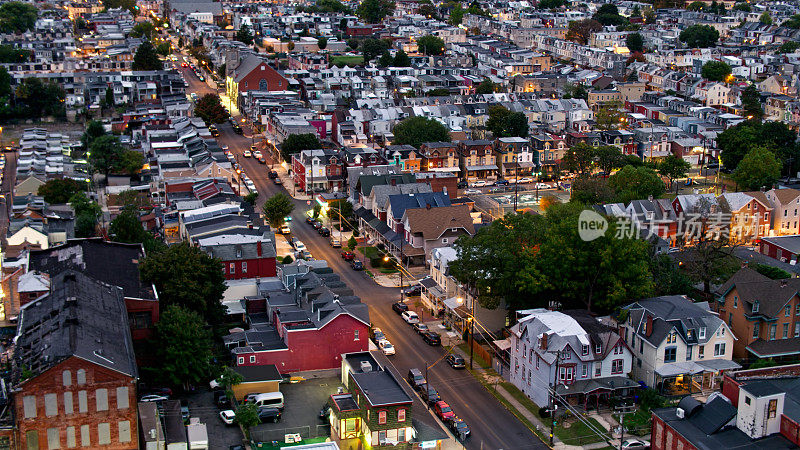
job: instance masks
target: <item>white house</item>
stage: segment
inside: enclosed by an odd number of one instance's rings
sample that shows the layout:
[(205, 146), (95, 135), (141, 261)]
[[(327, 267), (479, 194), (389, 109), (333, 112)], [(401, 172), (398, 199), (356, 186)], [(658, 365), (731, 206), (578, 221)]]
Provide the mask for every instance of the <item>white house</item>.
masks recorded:
[(698, 391), (702, 388), (712, 389), (718, 386), (724, 371), (741, 367), (732, 361), (733, 345), (736, 338), (726, 323), (710, 310), (707, 302), (694, 303), (685, 296), (672, 295), (646, 299), (630, 304), (623, 309), (629, 311), (620, 331), (633, 352), (635, 363), (632, 371), (633, 377), (662, 392), (672, 395), (679, 395)]
[(547, 406), (550, 399), (549, 392), (554, 389), (558, 396), (584, 408), (594, 407), (614, 396), (627, 396), (639, 385), (626, 377), (632, 366), (632, 355), (630, 350), (613, 328), (593, 317), (587, 311), (550, 311), (543, 308), (517, 312), (527, 315), (511, 328), (511, 341), (510, 356), (511, 382), (540, 406)]

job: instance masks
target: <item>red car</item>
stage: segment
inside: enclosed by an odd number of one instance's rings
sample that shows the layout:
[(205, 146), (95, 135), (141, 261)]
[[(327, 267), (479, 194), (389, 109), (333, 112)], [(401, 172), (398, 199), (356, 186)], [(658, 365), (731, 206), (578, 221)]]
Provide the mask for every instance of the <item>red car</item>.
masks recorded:
[(355, 256), (353, 252), (351, 251), (343, 251), (342, 253), (341, 251), (341, 256), (344, 260), (348, 261), (352, 261), (353, 260)]
[(455, 414), (446, 402), (442, 401), (434, 403), (434, 412), (441, 420), (446, 422), (455, 418)]

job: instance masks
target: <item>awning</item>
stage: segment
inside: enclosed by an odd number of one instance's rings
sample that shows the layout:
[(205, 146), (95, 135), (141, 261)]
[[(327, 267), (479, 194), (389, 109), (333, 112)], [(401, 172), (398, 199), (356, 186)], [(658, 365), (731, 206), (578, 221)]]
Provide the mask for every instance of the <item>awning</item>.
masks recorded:
[(687, 362), (678, 362), (665, 364), (656, 370), (655, 372), (662, 377), (670, 377), (687, 374), (690, 375), (701, 373), (706, 371), (707, 369), (694, 362), (689, 361)]
[(495, 165), (477, 165), (473, 166), (466, 166), (467, 170), (473, 171), (484, 170), (496, 170), (499, 168)]
[(696, 363), (710, 371), (718, 371), (738, 369), (742, 366), (735, 362), (730, 360), (718, 359), (711, 359), (713, 360), (699, 361)]
[(613, 376), (595, 379), (579, 380), (570, 385), (559, 384), (556, 391), (559, 395), (580, 394), (587, 394), (598, 390), (609, 391), (613, 391), (619, 389), (636, 388), (640, 387), (640, 384), (623, 376)]
[(460, 304), (457, 297), (451, 297), (444, 300), (444, 303), (446, 307), (452, 310), (454, 310), (463, 305), (463, 300)]
[(430, 168), (426, 169), (429, 171), (438, 172), (451, 172), (453, 173), (460, 172), (460, 168), (446, 167), (432, 167), (434, 168)]
[(511, 347), (511, 343), (510, 338), (506, 338), (508, 339), (498, 340), (494, 340), (493, 343), (498, 349), (502, 350), (506, 350), (510, 348)]

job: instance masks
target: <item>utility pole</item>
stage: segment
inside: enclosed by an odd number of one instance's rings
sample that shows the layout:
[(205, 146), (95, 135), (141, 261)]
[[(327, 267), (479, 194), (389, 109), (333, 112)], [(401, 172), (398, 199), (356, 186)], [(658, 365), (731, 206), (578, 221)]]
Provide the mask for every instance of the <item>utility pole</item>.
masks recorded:
[(473, 297), (471, 301), (472, 303), (471, 307), (470, 328), (470, 369), (473, 369), (474, 340), (474, 333), (475, 311), (475, 305), (476, 299)]
[(401, 299), (401, 303), (404, 303), (403, 274), (404, 270), (403, 261), (403, 257), (404, 239), (401, 235), (400, 248), (399, 263), (400, 281)]
[(550, 428), (550, 446), (553, 447), (554, 443), (554, 429), (556, 422), (556, 413), (557, 409), (555, 393), (558, 385), (559, 367), (561, 355), (561, 351), (553, 351), (547, 353), (553, 353), (556, 355), (554, 380), (550, 385), (550, 413), (551, 417)]
[(615, 412), (620, 415), (620, 439), (619, 450), (622, 450), (623, 441), (624, 437), (624, 418), (626, 414), (631, 414), (636, 412), (634, 405), (622, 405), (615, 408)]

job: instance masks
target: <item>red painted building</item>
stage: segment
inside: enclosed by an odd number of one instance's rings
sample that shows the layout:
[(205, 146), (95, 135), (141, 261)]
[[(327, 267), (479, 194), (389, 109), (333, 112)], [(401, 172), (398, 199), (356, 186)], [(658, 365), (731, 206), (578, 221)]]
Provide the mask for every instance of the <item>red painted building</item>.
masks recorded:
[(289, 90), (289, 81), (283, 75), (268, 64), (265, 60), (258, 56), (254, 55), (249, 55), (238, 64), (231, 72), (226, 79), (226, 91), (231, 100), (238, 105), (239, 94), (243, 92), (256, 90), (261, 91), (284, 91)]
[(341, 191), (344, 186), (344, 181), (345, 163), (339, 156), (337, 152), (329, 149), (318, 149), (314, 150), (305, 150), (292, 156), (292, 166), (294, 181), (299, 191), (309, 191), (312, 184), (317, 191), (330, 191), (336, 188)]

